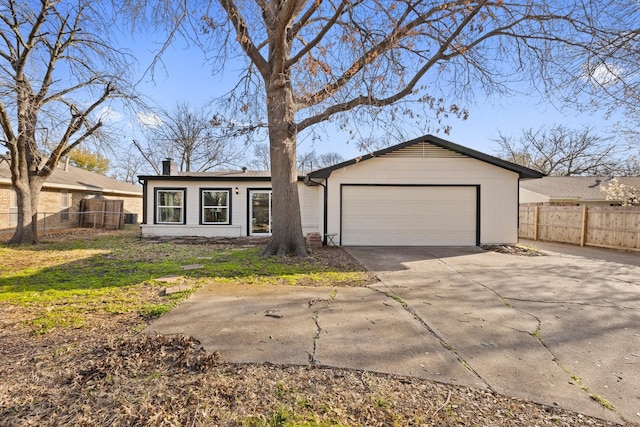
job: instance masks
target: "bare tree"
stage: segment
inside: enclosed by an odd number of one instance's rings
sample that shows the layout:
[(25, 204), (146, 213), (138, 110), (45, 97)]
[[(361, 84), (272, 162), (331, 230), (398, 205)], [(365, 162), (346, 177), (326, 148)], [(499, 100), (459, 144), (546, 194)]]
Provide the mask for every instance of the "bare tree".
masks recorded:
[(501, 134), (496, 141), (499, 146), (497, 155), (506, 160), (541, 172), (548, 175), (564, 176), (587, 175), (605, 175), (613, 173), (619, 169), (621, 165), (619, 159), (615, 156), (616, 146), (609, 138), (605, 138), (594, 133), (593, 129), (587, 127), (579, 130), (570, 129), (562, 125), (556, 125), (548, 129), (543, 127), (535, 131), (531, 129), (522, 132), (522, 136), (518, 138), (508, 137)]
[[(426, 122), (439, 122), (450, 117), (466, 117), (467, 111), (459, 102), (472, 99), (476, 93), (507, 93), (515, 79), (537, 80), (555, 70), (550, 64), (561, 64), (571, 54), (573, 64), (586, 64), (602, 31), (625, 27), (635, 6), (625, 6), (612, 0), (578, 2), (522, 0), (508, 2), (453, 0), (447, 2), (428, 0), (322, 0), (314, 1), (292, 0), (219, 0), (213, 3), (202, 21), (207, 32), (200, 40), (219, 71), (228, 60), (239, 55), (246, 60), (244, 73), (235, 89), (224, 101), (229, 110), (243, 115), (249, 123), (263, 122), (268, 125), (273, 189), (273, 237), (263, 254), (306, 254), (300, 218), (296, 171), (296, 135), (332, 119), (343, 130), (359, 123), (385, 122), (390, 126), (407, 117), (424, 126)], [(584, 67), (575, 67), (572, 72), (584, 75)]]
[(270, 170), (270, 160), (269, 145), (267, 144), (257, 143), (253, 145), (253, 158), (251, 162), (252, 167), (258, 170)]
[(344, 161), (343, 156), (336, 152), (332, 152), (317, 154), (315, 150), (309, 151), (311, 152), (304, 153), (298, 156), (298, 169), (301, 171), (308, 171), (328, 167)]
[(640, 176), (640, 153), (637, 154), (633, 154), (628, 156), (625, 156), (627, 160), (623, 160), (620, 168), (616, 172), (615, 174), (621, 176)]
[(180, 172), (204, 172), (226, 166), (235, 165), (244, 156), (245, 146), (234, 146), (235, 140), (229, 138), (224, 132), (226, 127), (221, 129), (221, 119), (202, 108), (194, 109), (186, 102), (181, 102), (171, 111), (164, 111), (156, 117), (156, 122), (146, 127), (147, 140), (144, 144), (134, 141), (134, 145), (155, 171), (159, 174), (159, 166), (164, 158), (171, 158), (178, 162)]
[(313, 151), (297, 154), (297, 171), (311, 170), (312, 166), (316, 156), (315, 150), (311, 150)]
[(1, 0), (0, 5), (0, 124), (3, 135), (2, 144), (9, 149), (11, 160), (11, 179), (17, 195), (18, 222), (10, 244), (38, 243), (37, 228), (38, 203), (42, 185), (55, 169), (60, 158), (67, 155), (72, 149), (87, 140), (98, 137), (103, 124), (98, 114), (99, 107), (106, 105), (107, 101), (123, 94), (123, 79), (128, 74), (124, 56), (105, 39), (109, 24), (103, 20), (109, 13), (99, 10), (101, 2), (47, 0), (35, 1)]
[(134, 184), (138, 184), (137, 176), (146, 172), (147, 162), (135, 147), (131, 146), (127, 151), (123, 151), (119, 153), (115, 153), (111, 163), (111, 176), (117, 180)]
[[(315, 150), (314, 150), (297, 155), (297, 169), (300, 171), (306, 171), (318, 169), (330, 166), (344, 161), (343, 156), (335, 152), (330, 152), (321, 154), (317, 154)], [(254, 145), (253, 153), (254, 157), (250, 164), (253, 167), (259, 170), (270, 170), (270, 160), (269, 145), (267, 144), (258, 143)]]
[(315, 168), (323, 168), (335, 165), (344, 161), (344, 157), (340, 154), (335, 152), (328, 152), (317, 155), (315, 164)]

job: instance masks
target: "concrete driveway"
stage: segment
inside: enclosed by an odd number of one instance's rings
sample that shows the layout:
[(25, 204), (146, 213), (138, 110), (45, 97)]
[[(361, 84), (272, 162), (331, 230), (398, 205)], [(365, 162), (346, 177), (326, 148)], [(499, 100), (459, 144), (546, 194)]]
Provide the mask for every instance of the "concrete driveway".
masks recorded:
[(209, 351), (219, 351), (224, 361), (329, 366), (399, 374), (485, 389), (618, 422), (640, 423), (640, 265), (550, 252), (548, 256), (528, 257), (484, 251), (478, 248), (348, 248), (349, 252), (382, 281), (366, 288), (332, 288), (207, 285), (149, 327), (148, 332), (192, 335)]
[[(380, 289), (404, 302), (406, 310), (416, 314), (426, 329), (455, 353), (486, 387), (501, 393), (614, 420), (619, 416), (628, 423), (640, 423), (640, 267), (601, 259), (549, 252), (547, 256), (531, 257), (486, 252), (478, 248), (352, 248), (348, 251), (381, 279)], [(610, 404), (614, 409), (603, 409)]]

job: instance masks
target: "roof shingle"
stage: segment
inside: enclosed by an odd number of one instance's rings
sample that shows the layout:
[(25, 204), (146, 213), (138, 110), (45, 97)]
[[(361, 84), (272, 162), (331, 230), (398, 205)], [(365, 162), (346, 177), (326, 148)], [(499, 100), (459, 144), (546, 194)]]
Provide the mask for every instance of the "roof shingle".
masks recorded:
[[(547, 196), (552, 200), (564, 200), (605, 201), (607, 196), (602, 189), (607, 183), (611, 181), (612, 177), (585, 177), (581, 176), (573, 177), (565, 177), (549, 176), (541, 179), (531, 180), (524, 180), (520, 182), (520, 187), (541, 195)], [(619, 182), (636, 188), (640, 188), (640, 177), (618, 177)]]
[[(42, 187), (47, 188), (59, 188), (99, 192), (107, 194), (139, 195), (142, 196), (142, 188), (136, 185), (119, 181), (115, 179), (102, 175), (72, 166), (64, 167), (58, 166)], [(4, 159), (0, 161), (0, 183), (11, 184), (11, 175), (8, 162)]]

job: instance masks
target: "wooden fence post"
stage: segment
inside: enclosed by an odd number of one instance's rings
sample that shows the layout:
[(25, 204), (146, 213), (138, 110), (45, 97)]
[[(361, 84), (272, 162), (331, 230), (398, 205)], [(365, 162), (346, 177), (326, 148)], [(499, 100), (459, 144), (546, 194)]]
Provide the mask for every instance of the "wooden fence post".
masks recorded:
[(533, 239), (534, 241), (538, 240), (539, 217), (539, 205), (534, 206), (534, 232)]
[(581, 231), (580, 246), (584, 248), (586, 240), (587, 224), (588, 207), (584, 203), (582, 212)]

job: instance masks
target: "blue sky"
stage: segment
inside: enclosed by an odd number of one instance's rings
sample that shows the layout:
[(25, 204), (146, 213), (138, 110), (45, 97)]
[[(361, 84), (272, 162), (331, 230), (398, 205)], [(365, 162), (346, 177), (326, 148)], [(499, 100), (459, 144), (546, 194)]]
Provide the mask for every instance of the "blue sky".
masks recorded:
[[(486, 100), (476, 100), (476, 104), (469, 106), (470, 116), (465, 122), (454, 118), (445, 123), (453, 126), (449, 135), (441, 133), (436, 135), (462, 145), (490, 154), (496, 154), (497, 145), (493, 140), (497, 138), (500, 132), (505, 135), (519, 136), (524, 129), (543, 127), (561, 123), (574, 128), (589, 125), (602, 134), (606, 134), (614, 124), (614, 120), (606, 120), (600, 115), (592, 113), (579, 114), (574, 111), (567, 110), (560, 112), (554, 107), (534, 96), (519, 95), (508, 98), (498, 98)], [(179, 102), (187, 101), (193, 107), (205, 106), (213, 97), (223, 94), (235, 82), (239, 70), (228, 68), (223, 75), (212, 76), (210, 65), (206, 64), (202, 52), (194, 47), (189, 48), (184, 41), (179, 40), (168, 49), (162, 58), (162, 65), (156, 67), (153, 79), (147, 74), (138, 89), (161, 108), (170, 110)], [(321, 139), (312, 144), (312, 138), (299, 138), (299, 153), (314, 150), (318, 153), (331, 152), (338, 152), (346, 159), (355, 157), (360, 154), (355, 143), (347, 143), (349, 136), (328, 128), (327, 132), (320, 132)], [(130, 49), (139, 61), (138, 68), (139, 76), (147, 68), (153, 57), (153, 52), (159, 45), (146, 36), (137, 36)], [(128, 116), (121, 123), (124, 141), (142, 137), (137, 133), (128, 134), (128, 123), (136, 119)], [(414, 137), (428, 132), (416, 131)]]

